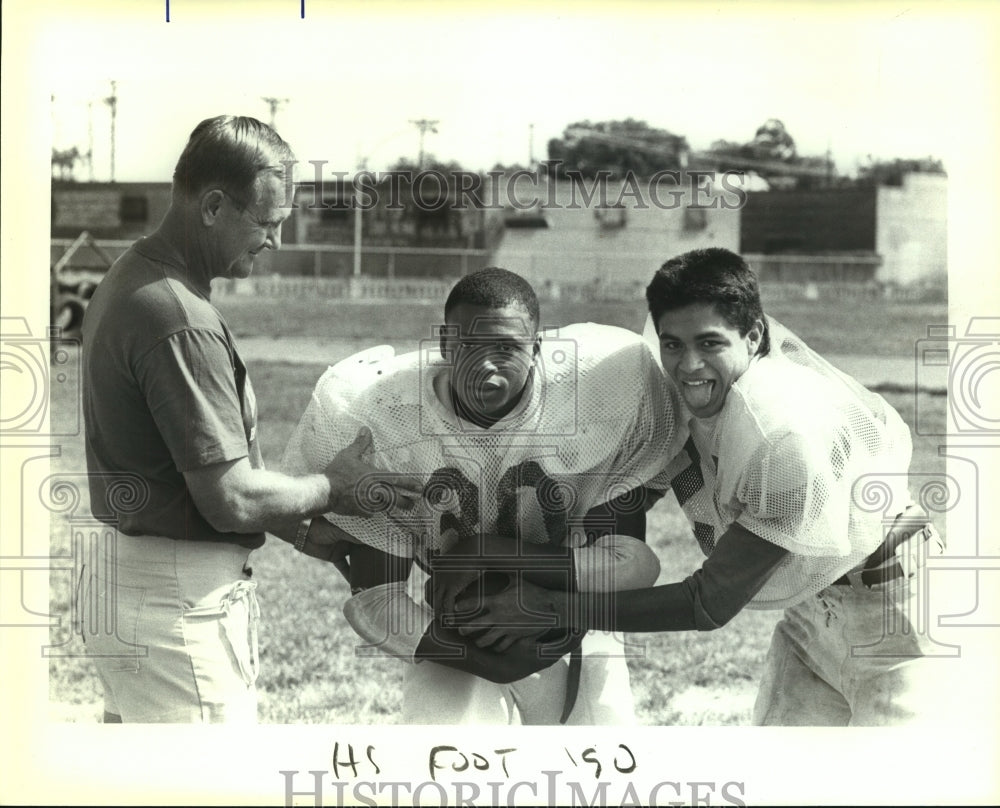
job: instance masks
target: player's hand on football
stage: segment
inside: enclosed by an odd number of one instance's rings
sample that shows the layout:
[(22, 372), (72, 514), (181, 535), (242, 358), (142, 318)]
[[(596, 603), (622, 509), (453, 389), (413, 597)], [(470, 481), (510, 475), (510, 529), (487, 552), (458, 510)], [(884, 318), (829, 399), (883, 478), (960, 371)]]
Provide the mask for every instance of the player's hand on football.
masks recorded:
[(484, 533), (462, 539), (450, 539), (444, 543), (446, 551), (431, 558), (431, 577), (425, 589), (425, 595), (436, 615), (452, 614), (455, 610), (455, 601), (467, 589), (474, 598), (477, 594), (493, 594), (509, 585), (509, 579), (501, 575), (495, 575), (484, 578), (478, 587), (472, 586), (489, 568), (491, 557), (516, 554), (516, 544), (511, 540), (491, 534)]
[(458, 599), (451, 619), (461, 635), (469, 638), (482, 648), (488, 647), (501, 652), (521, 639), (538, 637), (553, 629), (564, 629), (568, 627), (568, 600), (565, 592), (548, 590), (521, 579), (518, 585), (495, 594), (485, 595), (479, 598), (464, 596)]
[(512, 627), (500, 628), (495, 626), (477, 636), (468, 637), (479, 646), (500, 654), (521, 648), (525, 649), (536, 647), (539, 640), (550, 631), (550, 627)]
[(425, 598), (432, 606), (435, 615), (452, 614), (455, 610), (455, 602), (459, 595), (473, 587), (482, 574), (478, 568), (458, 569), (436, 569), (432, 558), (432, 574), (425, 586)]
[(410, 510), (422, 498), (423, 484), (415, 477), (383, 471), (375, 468), (363, 459), (363, 455), (372, 449), (372, 436), (369, 429), (362, 427), (354, 441), (335, 456), (324, 472), (330, 482), (331, 493), (328, 502), (328, 510), (344, 515), (361, 516), (388, 510)]

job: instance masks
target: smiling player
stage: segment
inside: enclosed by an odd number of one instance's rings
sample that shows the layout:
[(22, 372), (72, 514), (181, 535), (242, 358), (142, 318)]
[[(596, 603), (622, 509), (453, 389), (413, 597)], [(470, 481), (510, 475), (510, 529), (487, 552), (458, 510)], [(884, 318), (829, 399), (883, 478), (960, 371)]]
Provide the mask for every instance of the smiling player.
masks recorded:
[(584, 324), (539, 333), (538, 302), (529, 284), (513, 273), (493, 267), (465, 277), (454, 287), (445, 305), (445, 324), (440, 338), (420, 353), (333, 368), (321, 379), (285, 456), (285, 468), (293, 472), (320, 467), (343, 436), (366, 424), (373, 433), (372, 465), (426, 479), (423, 506), (402, 517), (330, 518), (364, 544), (351, 552), (352, 597), (344, 611), (358, 634), (381, 652), (410, 662), (404, 677), (403, 720), (410, 723), (445, 723), (620, 724), (635, 721), (622, 642), (610, 636), (587, 636), (579, 663), (570, 653), (577, 638), (533, 632), (502, 652), (481, 648), (435, 620), (427, 593), (432, 563), (450, 563), (441, 574), (458, 590), (478, 580), (481, 556), (508, 572), (485, 579), (511, 588), (514, 571), (543, 586), (600, 590), (652, 585), (660, 568), (655, 556), (644, 544), (646, 506), (667, 483), (653, 479), (675, 437), (676, 395), (640, 336), (615, 327)]
[[(754, 723), (790, 725), (886, 725), (940, 719), (943, 693), (938, 669), (928, 655), (930, 639), (918, 631), (922, 558), (935, 548), (937, 534), (911, 502), (907, 488), (911, 446), (909, 431), (896, 412), (883, 400), (825, 362), (786, 329), (764, 315), (755, 276), (741, 257), (721, 248), (693, 251), (667, 261), (647, 286), (647, 299), (664, 369), (677, 383), (690, 414), (690, 437), (666, 474), (707, 558), (702, 567), (682, 582), (616, 594), (576, 594), (524, 585), (514, 598), (505, 592), (485, 597), (477, 613), (464, 619), (461, 632), (487, 647), (517, 634), (503, 627), (537, 614), (565, 628), (639, 631), (718, 630), (744, 607), (785, 610), (775, 630), (754, 712)], [(887, 533), (881, 510), (868, 509), (855, 487), (873, 479), (901, 512)]]

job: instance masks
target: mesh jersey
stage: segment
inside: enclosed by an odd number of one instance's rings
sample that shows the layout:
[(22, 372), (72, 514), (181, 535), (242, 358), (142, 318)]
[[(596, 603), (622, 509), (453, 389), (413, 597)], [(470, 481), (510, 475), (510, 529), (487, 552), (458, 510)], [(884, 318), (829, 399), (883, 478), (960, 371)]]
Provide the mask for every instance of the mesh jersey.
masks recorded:
[[(418, 561), (408, 587), (413, 600), (423, 601), (423, 585), (430, 551), (445, 550), (454, 539), (484, 531), (540, 542), (567, 540), (573, 546), (584, 543), (581, 518), (593, 507), (641, 486), (666, 489), (665, 461), (679, 450), (675, 414), (680, 410), (674, 386), (665, 379), (646, 343), (637, 335), (621, 328), (585, 323), (543, 333), (540, 356), (530, 388), (513, 412), (487, 430), (462, 420), (439, 400), (434, 387), (450, 369), (446, 362), (434, 357), (438, 345), (390, 359), (384, 350), (375, 353), (376, 362), (351, 359), (328, 370), (318, 382), (310, 402), (286, 450), (283, 466), (290, 473), (322, 471), (339, 449), (351, 442), (362, 424), (372, 429), (374, 450), (368, 461), (380, 469), (416, 476), (426, 481), (423, 503), (406, 515), (389, 514), (389, 501), (381, 512), (366, 518), (327, 514), (327, 518), (365, 543), (393, 555), (412, 556)], [(641, 509), (641, 497), (631, 504)]]
[[(881, 398), (830, 365), (770, 317), (771, 351), (767, 356), (753, 359), (748, 369), (732, 386), (721, 411), (711, 419), (690, 419), (690, 434), (681, 453), (670, 462), (671, 485), (706, 556), (729, 525), (734, 522), (790, 552), (751, 602), (749, 608), (786, 608), (819, 591), (868, 557), (884, 539), (886, 517), (892, 517), (910, 501), (906, 478), (912, 450), (909, 431), (896, 412)], [(873, 483), (878, 486), (878, 497), (897, 506), (890, 514), (881, 507), (866, 507)]]

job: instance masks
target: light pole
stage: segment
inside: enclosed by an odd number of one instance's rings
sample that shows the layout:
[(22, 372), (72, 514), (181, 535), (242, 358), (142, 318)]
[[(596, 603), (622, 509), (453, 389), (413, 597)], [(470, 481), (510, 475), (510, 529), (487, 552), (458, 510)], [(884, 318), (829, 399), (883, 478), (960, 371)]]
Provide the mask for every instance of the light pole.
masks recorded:
[(280, 108), (288, 103), (290, 99), (286, 98), (268, 97), (262, 97), (262, 100), (268, 105), (270, 112), (270, 128), (276, 131), (276, 116), (277, 112)]
[[(360, 277), (361, 273), (362, 218), (362, 211), (359, 198), (359, 192), (356, 173), (354, 182), (352, 183), (354, 192), (353, 197), (354, 233), (353, 274), (354, 278)], [(368, 159), (361, 157), (358, 163), (358, 172), (365, 170)]]
[(418, 159), (418, 170), (423, 170), (424, 152), (424, 140), (426, 132), (430, 131), (435, 134), (438, 132), (436, 125), (440, 122), (437, 120), (420, 119), (409, 121), (419, 129), (420, 137), (420, 141)]
[(116, 130), (116, 120), (118, 99), (116, 89), (117, 81), (111, 81), (111, 95), (103, 100), (110, 108), (111, 130), (110, 155), (110, 182), (115, 182)]

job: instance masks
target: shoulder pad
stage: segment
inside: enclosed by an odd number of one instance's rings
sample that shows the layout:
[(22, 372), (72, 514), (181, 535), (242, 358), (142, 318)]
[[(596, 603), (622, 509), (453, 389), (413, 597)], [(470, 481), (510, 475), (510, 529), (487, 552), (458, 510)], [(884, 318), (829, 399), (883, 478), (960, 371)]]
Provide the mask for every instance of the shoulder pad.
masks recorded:
[(420, 394), (420, 352), (411, 352), (397, 356), (391, 346), (381, 345), (357, 353), (328, 368), (316, 385), (315, 394), (325, 406), (332, 406), (338, 410), (365, 406), (365, 402), (375, 398), (387, 397), (402, 402), (418, 402)]
[(328, 368), (328, 372), (346, 378), (351, 378), (357, 375), (361, 380), (372, 372), (372, 367), (384, 362), (395, 356), (394, 348), (389, 345), (379, 345), (358, 352), (338, 362)]

